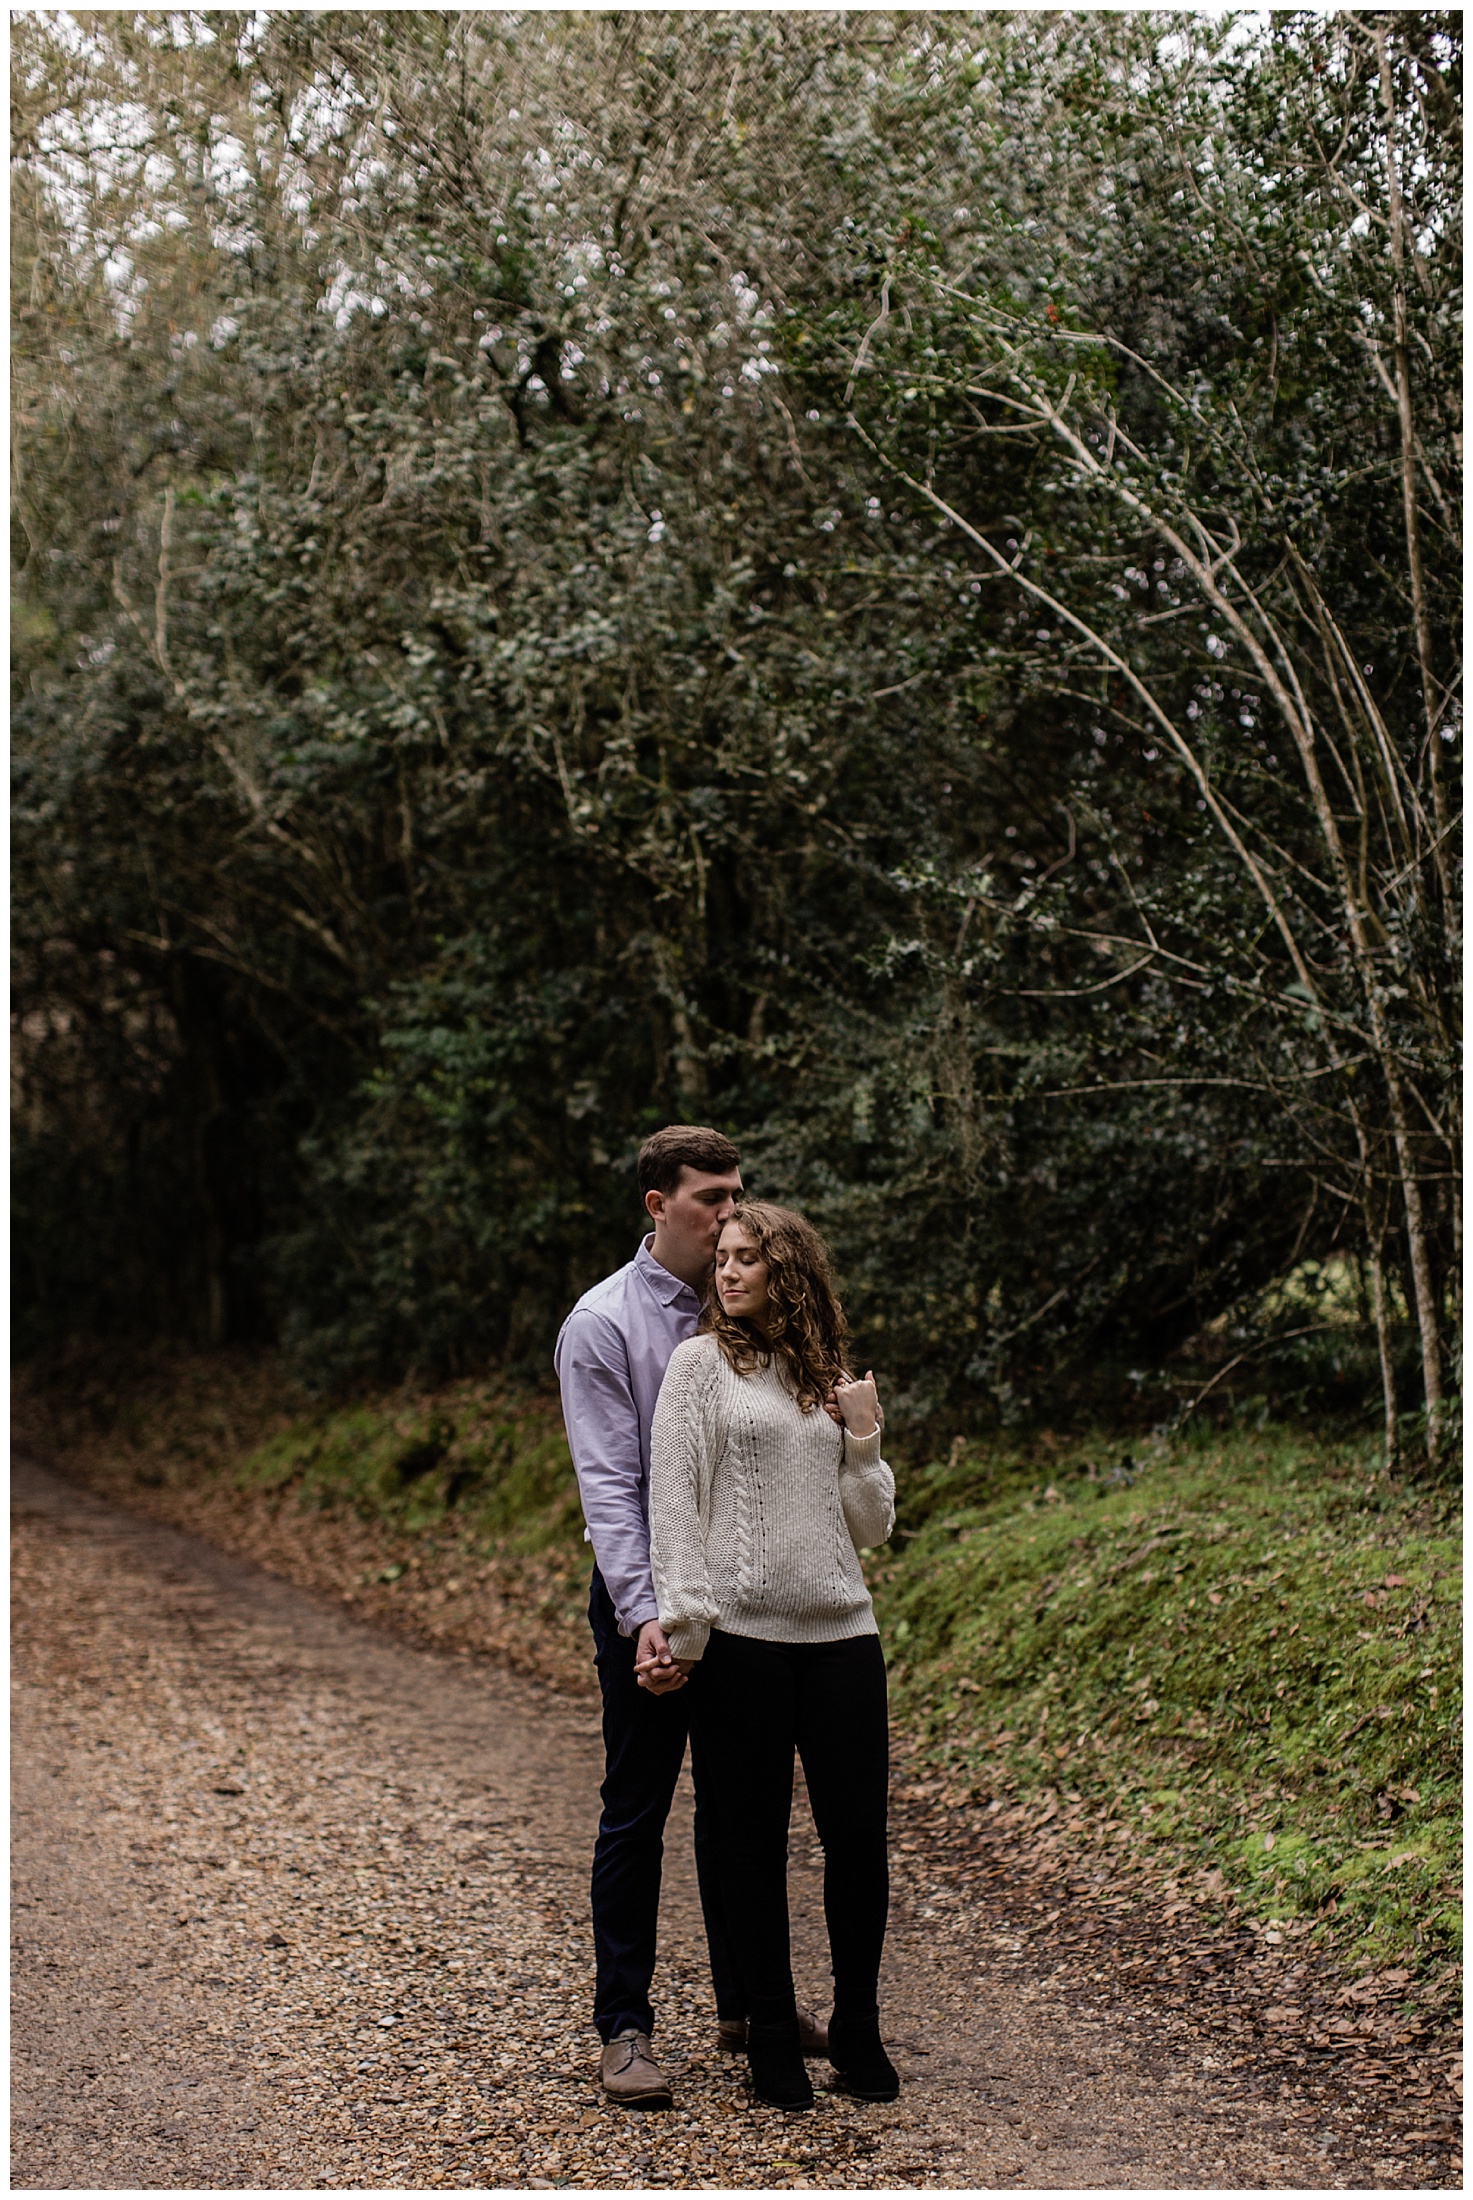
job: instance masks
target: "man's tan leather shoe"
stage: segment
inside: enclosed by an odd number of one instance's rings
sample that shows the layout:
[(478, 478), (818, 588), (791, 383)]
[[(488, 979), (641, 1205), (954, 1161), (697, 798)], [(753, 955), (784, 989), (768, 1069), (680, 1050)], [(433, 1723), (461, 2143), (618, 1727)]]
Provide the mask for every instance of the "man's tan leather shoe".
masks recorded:
[(605, 2094), (617, 2104), (632, 2108), (668, 2108), (672, 2106), (672, 2096), (669, 2084), (653, 2055), (649, 2035), (632, 2030), (620, 2034), (603, 2047), (600, 2074)]
[[(827, 2056), (829, 2043), (827, 2026), (814, 2012), (798, 2004), (797, 2012), (799, 2028), (800, 2051), (805, 2058), (820, 2058)], [(718, 2020), (717, 2031), (719, 2048), (730, 2053), (743, 2053), (747, 2044), (747, 2024), (745, 2019)]]

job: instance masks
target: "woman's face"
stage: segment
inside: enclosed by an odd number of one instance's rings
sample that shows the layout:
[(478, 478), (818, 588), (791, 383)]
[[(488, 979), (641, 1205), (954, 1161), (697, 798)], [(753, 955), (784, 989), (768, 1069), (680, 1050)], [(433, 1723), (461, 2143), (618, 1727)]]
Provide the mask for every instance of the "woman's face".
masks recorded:
[(718, 1241), (715, 1265), (715, 1285), (724, 1311), (730, 1315), (749, 1319), (760, 1325), (768, 1300), (768, 1267), (737, 1217), (723, 1226)]

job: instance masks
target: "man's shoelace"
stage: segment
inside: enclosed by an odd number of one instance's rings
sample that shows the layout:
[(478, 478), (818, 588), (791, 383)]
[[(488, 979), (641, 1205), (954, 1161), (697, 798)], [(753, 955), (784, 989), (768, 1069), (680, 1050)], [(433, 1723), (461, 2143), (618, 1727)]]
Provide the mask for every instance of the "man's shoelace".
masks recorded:
[(632, 2034), (615, 2044), (626, 2046), (625, 2061), (617, 2067), (615, 2074), (622, 2075), (627, 2073), (636, 2060), (649, 2060), (642, 2045), (639, 2034)]

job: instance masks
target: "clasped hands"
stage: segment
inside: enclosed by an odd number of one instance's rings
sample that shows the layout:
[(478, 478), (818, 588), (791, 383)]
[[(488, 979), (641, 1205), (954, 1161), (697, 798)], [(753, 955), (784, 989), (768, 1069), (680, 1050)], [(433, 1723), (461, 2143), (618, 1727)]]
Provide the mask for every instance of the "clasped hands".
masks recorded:
[[(676, 1658), (658, 1619), (643, 1624), (637, 1640), (634, 1670), (638, 1685), (654, 1695), (671, 1694), (685, 1685), (694, 1661)], [(872, 1370), (862, 1379), (839, 1379), (830, 1392), (823, 1408), (830, 1418), (860, 1439), (872, 1436), (880, 1425), (877, 1390)]]
[(638, 1634), (634, 1669), (639, 1686), (656, 1695), (669, 1694), (684, 1686), (694, 1661), (676, 1659), (659, 1621), (646, 1622)]

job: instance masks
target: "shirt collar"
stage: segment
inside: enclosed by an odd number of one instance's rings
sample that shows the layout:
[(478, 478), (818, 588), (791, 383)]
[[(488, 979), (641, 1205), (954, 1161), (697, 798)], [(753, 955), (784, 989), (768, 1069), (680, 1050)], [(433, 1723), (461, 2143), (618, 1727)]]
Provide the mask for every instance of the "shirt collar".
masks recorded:
[(647, 1285), (664, 1306), (670, 1307), (684, 1294), (699, 1305), (698, 1296), (691, 1287), (656, 1260), (652, 1254), (653, 1233), (649, 1233), (641, 1242), (635, 1258), (635, 1266)]

